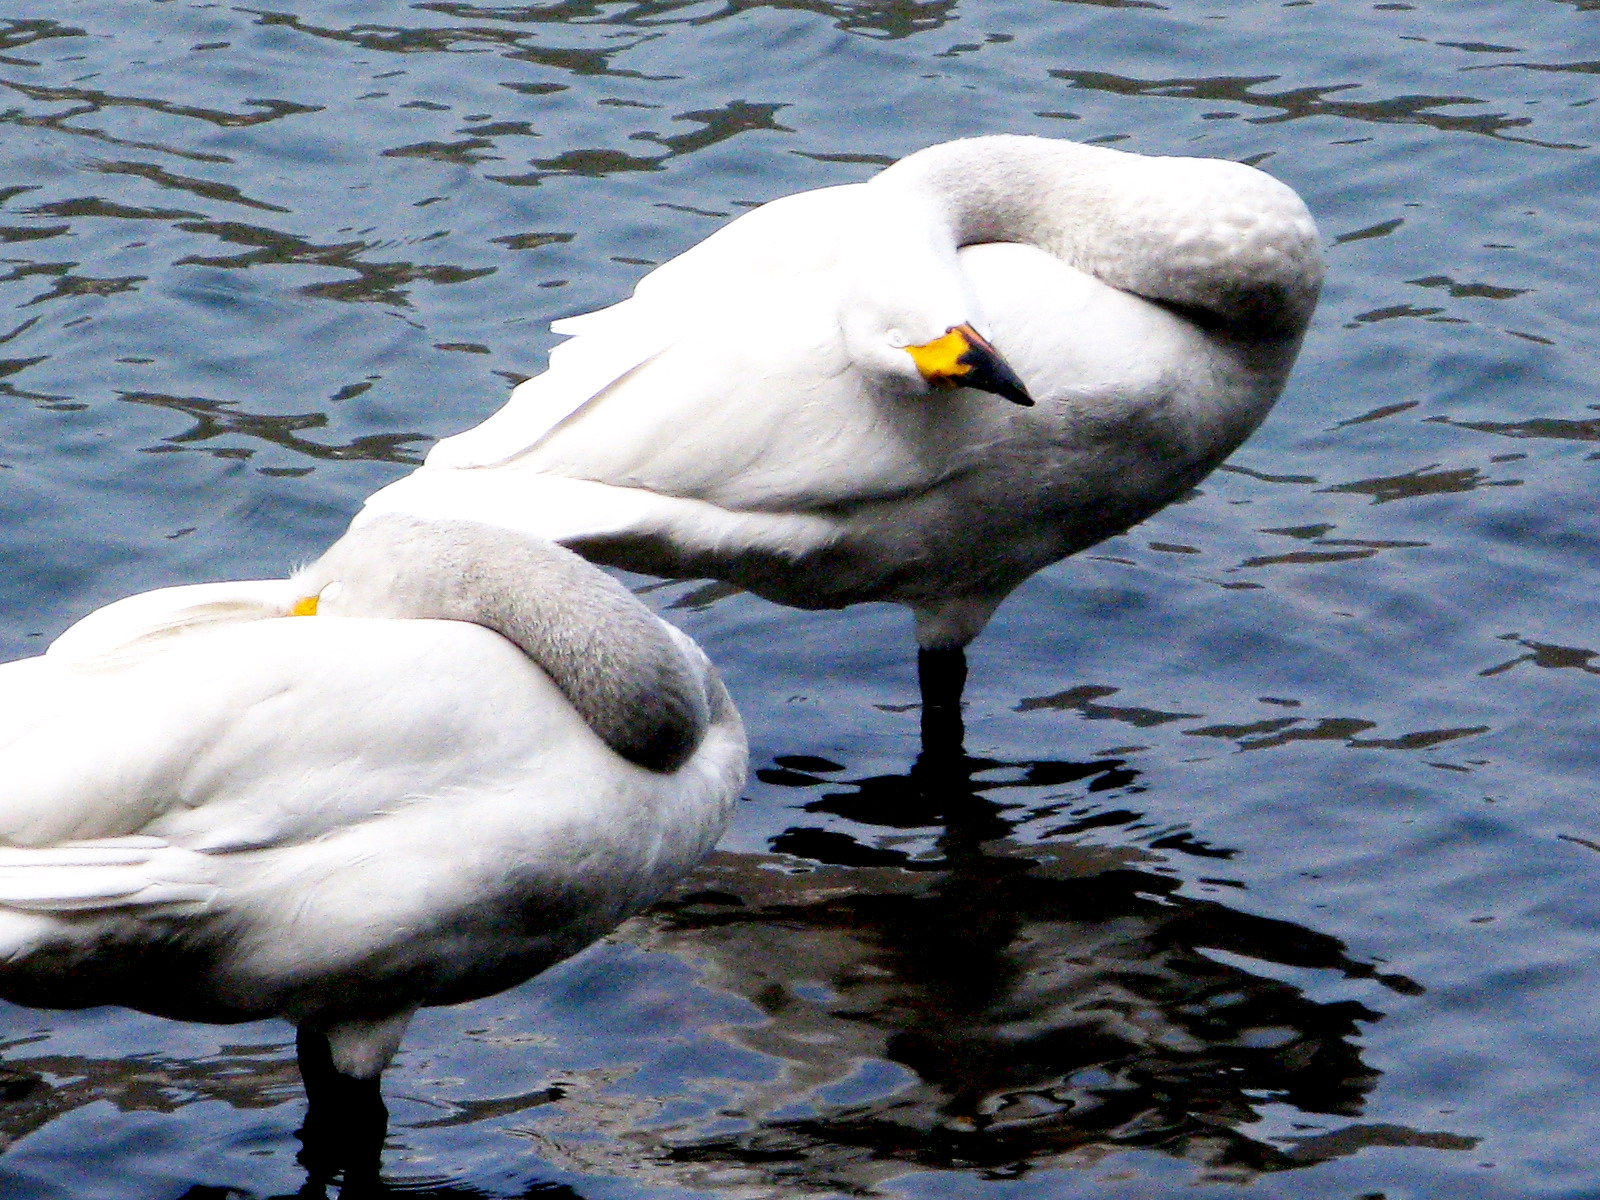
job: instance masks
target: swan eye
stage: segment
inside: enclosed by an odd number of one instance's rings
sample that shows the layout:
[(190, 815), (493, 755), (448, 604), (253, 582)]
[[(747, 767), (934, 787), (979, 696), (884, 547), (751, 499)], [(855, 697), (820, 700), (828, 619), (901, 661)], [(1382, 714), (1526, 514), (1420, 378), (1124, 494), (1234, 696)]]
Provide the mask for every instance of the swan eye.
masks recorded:
[(345, 585), (339, 581), (333, 581), (323, 587), (318, 594), (319, 601), (335, 601), (342, 592)]
[(905, 349), (909, 344), (908, 339), (900, 330), (896, 329), (888, 331), (887, 338), (888, 343), (892, 348), (899, 349)]

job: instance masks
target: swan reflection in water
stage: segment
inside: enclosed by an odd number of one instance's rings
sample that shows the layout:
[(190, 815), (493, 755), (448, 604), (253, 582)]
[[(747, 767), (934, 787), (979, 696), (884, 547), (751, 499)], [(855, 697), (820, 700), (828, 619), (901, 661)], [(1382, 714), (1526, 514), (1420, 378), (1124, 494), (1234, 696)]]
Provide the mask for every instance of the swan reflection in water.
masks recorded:
[[(766, 858), (719, 856), (695, 877), (703, 886), (653, 914), (657, 943), (701, 960), (708, 983), (751, 999), (765, 1019), (732, 1035), (782, 1065), (777, 1079), (744, 1098), (745, 1128), (703, 1136), (684, 1128), (664, 1138), (675, 1162), (742, 1166), (754, 1180), (855, 1191), (911, 1169), (977, 1170), (992, 1178), (1091, 1162), (1116, 1147), (1153, 1149), (1195, 1162), (1213, 1179), (1305, 1166), (1376, 1144), (1468, 1149), (1472, 1138), (1355, 1122), (1379, 1074), (1359, 1054), (1360, 1027), (1383, 1016), (1371, 1005), (1421, 988), (1351, 957), (1338, 938), (1189, 893), (1233, 854), (1179, 830), (1154, 828), (1125, 804), (1142, 789), (1124, 760), (1008, 762), (926, 753), (912, 773), (835, 782), (840, 767), (821, 760), (784, 758), (759, 774), (768, 783), (819, 791), (803, 808), (900, 835), (864, 841), (838, 830), (790, 829)], [(1318, 1124), (1343, 1126), (1323, 1135), (1272, 1140), (1251, 1131), (1268, 1105), (1286, 1105)], [(1168, 851), (1206, 865), (1175, 871)], [(1329, 989), (1363, 998), (1315, 999)], [(944, 825), (929, 830), (929, 809)]]
[[(1337, 938), (1198, 895), (1233, 853), (1182, 829), (1154, 827), (1136, 810), (1139, 773), (1124, 760), (1005, 762), (954, 755), (903, 774), (858, 778), (822, 758), (784, 755), (759, 774), (770, 785), (812, 794), (805, 811), (852, 822), (856, 835), (806, 824), (781, 834), (768, 854), (719, 853), (670, 897), (603, 947), (564, 1029), (537, 982), (501, 1004), (498, 1030), (514, 1045), (505, 1074), (483, 1071), (461, 1088), (434, 1085), (427, 1116), (399, 1121), (397, 1146), (477, 1123), (513, 1136), (493, 1142), (501, 1165), (528, 1172), (508, 1194), (521, 1195), (546, 1173), (629, 1177), (642, 1184), (770, 1197), (867, 1191), (910, 1171), (978, 1172), (988, 1179), (1091, 1164), (1118, 1150), (1142, 1149), (1194, 1162), (1205, 1179), (1234, 1179), (1313, 1164), (1376, 1145), (1469, 1149), (1471, 1137), (1359, 1121), (1379, 1073), (1360, 1054), (1361, 1029), (1418, 986), (1353, 957)], [(17, 1046), (10, 1065), (62, 1081), (0, 1105), (3, 1132), (13, 1137), (91, 1098), (137, 1107), (153, 1087), (243, 1105), (290, 1101), (287, 1051), (180, 1064), (32, 1060)], [(678, 1013), (644, 1035), (603, 1038), (600, 1065), (578, 1066), (576, 1048), (589, 1028), (637, 1031), (642, 1010)], [(469, 1186), (407, 1177), (406, 1155), (390, 1150), (395, 1183), (411, 1195), (475, 1195)], [(642, 960), (689, 964), (666, 1004)], [(1286, 1110), (1313, 1131), (1288, 1137), (1261, 1132), (1256, 1123)], [(554, 1045), (517, 1044), (519, 1032), (557, 1037)], [(698, 988), (717, 1004), (685, 998)]]

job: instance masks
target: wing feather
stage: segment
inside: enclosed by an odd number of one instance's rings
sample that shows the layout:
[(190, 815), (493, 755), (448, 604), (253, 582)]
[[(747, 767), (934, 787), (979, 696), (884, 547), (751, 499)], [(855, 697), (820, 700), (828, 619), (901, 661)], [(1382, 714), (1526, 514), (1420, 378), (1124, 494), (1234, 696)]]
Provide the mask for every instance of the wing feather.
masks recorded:
[(158, 838), (137, 836), (38, 848), (0, 848), (0, 906), (23, 911), (47, 913), (82, 912), (115, 909), (204, 905), (216, 897), (217, 888), (207, 882), (173, 877), (178, 858), (195, 859), (194, 855), (183, 855)]
[(481, 627), (450, 621), (393, 621), (321, 617), (268, 620), (195, 629), (129, 661), (87, 669), (42, 658), (1, 667), (0, 695), (11, 702), (0, 730), (0, 837), (21, 848), (148, 834), (190, 850), (217, 852), (303, 842), (386, 814), (420, 797), (447, 795), (507, 779), (540, 744), (556, 739), (554, 724), (582, 726), (544, 675), (507, 641)]
[(112, 665), (143, 653), (170, 638), (204, 628), (284, 616), (295, 599), (289, 580), (250, 580), (168, 587), (127, 597), (92, 612), (59, 635), (45, 653), (51, 658), (80, 665)]

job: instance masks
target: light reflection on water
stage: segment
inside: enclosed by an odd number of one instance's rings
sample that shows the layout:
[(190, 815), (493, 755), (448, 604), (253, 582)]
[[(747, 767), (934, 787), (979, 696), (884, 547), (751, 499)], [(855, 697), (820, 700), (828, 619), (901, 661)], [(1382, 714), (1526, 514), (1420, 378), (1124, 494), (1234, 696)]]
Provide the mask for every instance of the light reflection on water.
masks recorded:
[[(1003, 129), (1255, 161), (1304, 193), (1332, 243), (1324, 304), (1289, 392), (1257, 437), (1189, 501), (1025, 586), (974, 649), (966, 763), (917, 767), (909, 636), (897, 611), (791, 614), (717, 586), (636, 584), (722, 665), (751, 726), (759, 775), (719, 858), (668, 904), (544, 979), (479, 1005), (424, 1014), (392, 1074), (391, 1176), (418, 1194), (1048, 1196), (1263, 1195), (1593, 1196), (1596, 1167), (1594, 704), (1597, 609), (1592, 286), (1596, 7), (1585, 0), (1478, 0), (1448, 5), (1181, 2), (337, 4), (237, 8), (55, 2), (0, 22), (0, 649), (27, 654), (87, 608), (157, 584), (278, 573), (330, 542), (366, 494), (416, 461), (431, 438), (474, 424), (543, 361), (549, 320), (616, 300), (643, 273), (751, 204), (797, 189), (854, 180), (920, 144)], [(55, 1014), (4, 1009), (0, 1176), (7, 1196), (264, 1196), (294, 1192), (299, 1093), (283, 1028), (191, 1029), (114, 1011)]]

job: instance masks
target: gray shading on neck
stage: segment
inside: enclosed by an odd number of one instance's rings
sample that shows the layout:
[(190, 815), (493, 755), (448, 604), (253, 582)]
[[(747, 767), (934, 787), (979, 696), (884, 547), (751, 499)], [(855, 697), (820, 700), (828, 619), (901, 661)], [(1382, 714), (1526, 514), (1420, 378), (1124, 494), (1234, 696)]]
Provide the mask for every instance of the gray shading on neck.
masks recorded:
[(589, 727), (622, 758), (659, 774), (674, 771), (693, 755), (711, 718), (711, 701), (699, 665), (686, 655), (669, 630), (617, 582), (562, 547), (513, 531), (472, 521), (434, 521), (388, 513), (361, 521), (314, 563), (294, 576), (307, 595), (324, 592), (318, 613), (330, 616), (457, 620), (481, 625), (507, 638), (547, 673)]
[(1323, 277), (1322, 244), (1307, 210), (1290, 189), (1246, 165), (1214, 159), (1155, 158), (1061, 140), (1017, 135), (996, 135), (952, 141), (917, 152), (881, 172), (868, 184), (914, 198), (942, 220), (955, 246), (1012, 241), (1032, 245), (1120, 289), (1167, 306), (1204, 326), (1249, 339), (1299, 339), (1314, 309)]

